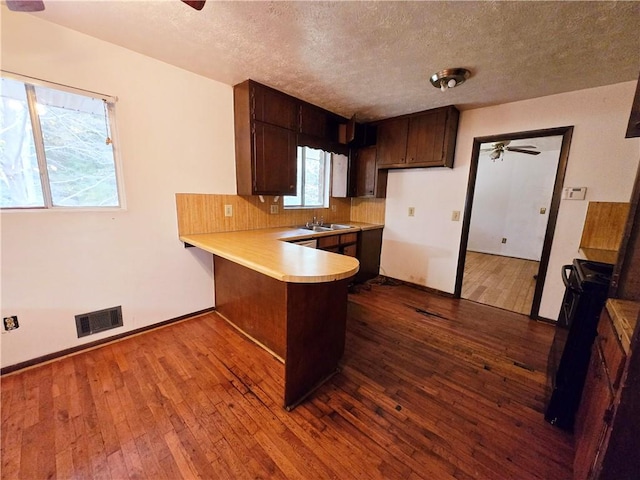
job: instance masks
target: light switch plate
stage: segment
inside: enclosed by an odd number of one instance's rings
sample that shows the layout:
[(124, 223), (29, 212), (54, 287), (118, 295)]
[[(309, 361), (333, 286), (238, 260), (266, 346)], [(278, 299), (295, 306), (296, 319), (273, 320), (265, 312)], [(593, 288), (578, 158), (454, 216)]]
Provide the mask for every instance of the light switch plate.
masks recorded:
[(408, 207), (408, 216), (412, 217), (415, 216), (415, 207)]
[(460, 211), (453, 211), (452, 213), (451, 220), (454, 221), (459, 221), (460, 219)]
[(231, 217), (233, 214), (233, 206), (231, 205), (225, 205), (224, 208), (224, 213), (225, 217)]
[(279, 210), (279, 206), (277, 204), (273, 205), (274, 204), (270, 205), (270, 214), (278, 214)]

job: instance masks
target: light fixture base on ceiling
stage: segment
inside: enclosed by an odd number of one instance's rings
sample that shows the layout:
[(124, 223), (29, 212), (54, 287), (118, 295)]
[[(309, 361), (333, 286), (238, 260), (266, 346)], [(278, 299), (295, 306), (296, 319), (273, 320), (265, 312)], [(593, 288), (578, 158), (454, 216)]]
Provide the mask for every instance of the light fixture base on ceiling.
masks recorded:
[(433, 74), (430, 78), (432, 85), (437, 88), (440, 88), (443, 92), (450, 88), (453, 88), (463, 83), (471, 75), (470, 71), (464, 68), (454, 68), (450, 69), (446, 69)]

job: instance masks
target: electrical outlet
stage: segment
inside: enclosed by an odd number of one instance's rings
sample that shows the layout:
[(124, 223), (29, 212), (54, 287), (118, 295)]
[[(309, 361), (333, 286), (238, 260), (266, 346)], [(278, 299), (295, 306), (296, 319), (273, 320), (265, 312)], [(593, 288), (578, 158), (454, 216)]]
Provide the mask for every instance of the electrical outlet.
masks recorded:
[(415, 207), (408, 207), (408, 216), (412, 217), (415, 216)]
[(336, 212), (337, 208), (335, 204), (334, 204), (330, 206), (332, 207), (331, 208), (332, 212)]
[(452, 213), (451, 220), (454, 221), (459, 221), (460, 219), (460, 211), (453, 211)]
[(276, 204), (274, 205), (270, 205), (270, 214), (278, 214), (279, 210), (279, 206)]
[(10, 316), (8, 317), (4, 317), (3, 320), (4, 330), (6, 331), (10, 331), (19, 328), (18, 317), (16, 316)]
[(224, 208), (224, 213), (225, 217), (231, 217), (233, 214), (233, 206), (231, 205), (225, 205)]
[(505, 238), (503, 237), (501, 241), (502, 244), (506, 244), (507, 242), (507, 238)]

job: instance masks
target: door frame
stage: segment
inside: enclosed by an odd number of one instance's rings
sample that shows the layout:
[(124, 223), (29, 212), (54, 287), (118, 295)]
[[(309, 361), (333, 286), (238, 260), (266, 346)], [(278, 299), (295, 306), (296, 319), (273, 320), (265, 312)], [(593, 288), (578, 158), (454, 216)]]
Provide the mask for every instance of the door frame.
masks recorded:
[(464, 269), (465, 264), (472, 210), (481, 145), (485, 143), (490, 143), (505, 140), (518, 140), (562, 135), (562, 141), (548, 219), (530, 314), (530, 318), (539, 319), (539, 311), (543, 289), (547, 271), (560, 203), (568, 159), (571, 140), (574, 126), (561, 127), (478, 137), (474, 137), (463, 221), (454, 295), (455, 298), (461, 298)]

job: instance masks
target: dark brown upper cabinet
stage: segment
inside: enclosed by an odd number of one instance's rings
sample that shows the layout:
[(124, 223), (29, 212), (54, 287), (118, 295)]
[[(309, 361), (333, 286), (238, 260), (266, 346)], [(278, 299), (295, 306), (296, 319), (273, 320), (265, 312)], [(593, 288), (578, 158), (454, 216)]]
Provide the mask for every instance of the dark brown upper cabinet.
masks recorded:
[(378, 165), (381, 167), (385, 166), (402, 165), (406, 164), (406, 154), (409, 119), (404, 117), (390, 119), (383, 121), (377, 125), (377, 145)]
[(252, 119), (294, 131), (298, 130), (298, 104), (295, 98), (273, 89), (249, 80), (251, 100)]
[(254, 122), (252, 135), (253, 153), (253, 194), (278, 195), (295, 195), (297, 179), (296, 136), (294, 132), (281, 127), (260, 122)]
[(378, 170), (377, 165), (377, 150), (376, 146), (371, 146), (358, 149), (353, 156), (352, 169), (355, 179), (355, 193), (351, 196), (362, 197), (373, 197), (382, 198), (386, 197), (387, 170)]
[(234, 87), (234, 116), (236, 159), (236, 179), (238, 195), (290, 195), (296, 193), (297, 164), (296, 153), (297, 105), (295, 99), (275, 90), (252, 81), (248, 80)]
[(347, 119), (251, 80), (234, 85), (234, 99), (237, 195), (292, 195), (296, 193), (297, 185), (297, 169), (296, 146), (301, 145), (338, 153), (348, 153), (347, 145), (338, 145), (338, 132), (340, 123), (346, 124)]
[(402, 168), (433, 167), (438, 166), (453, 167), (459, 112), (454, 106), (449, 106), (393, 118), (377, 122), (377, 168)]

